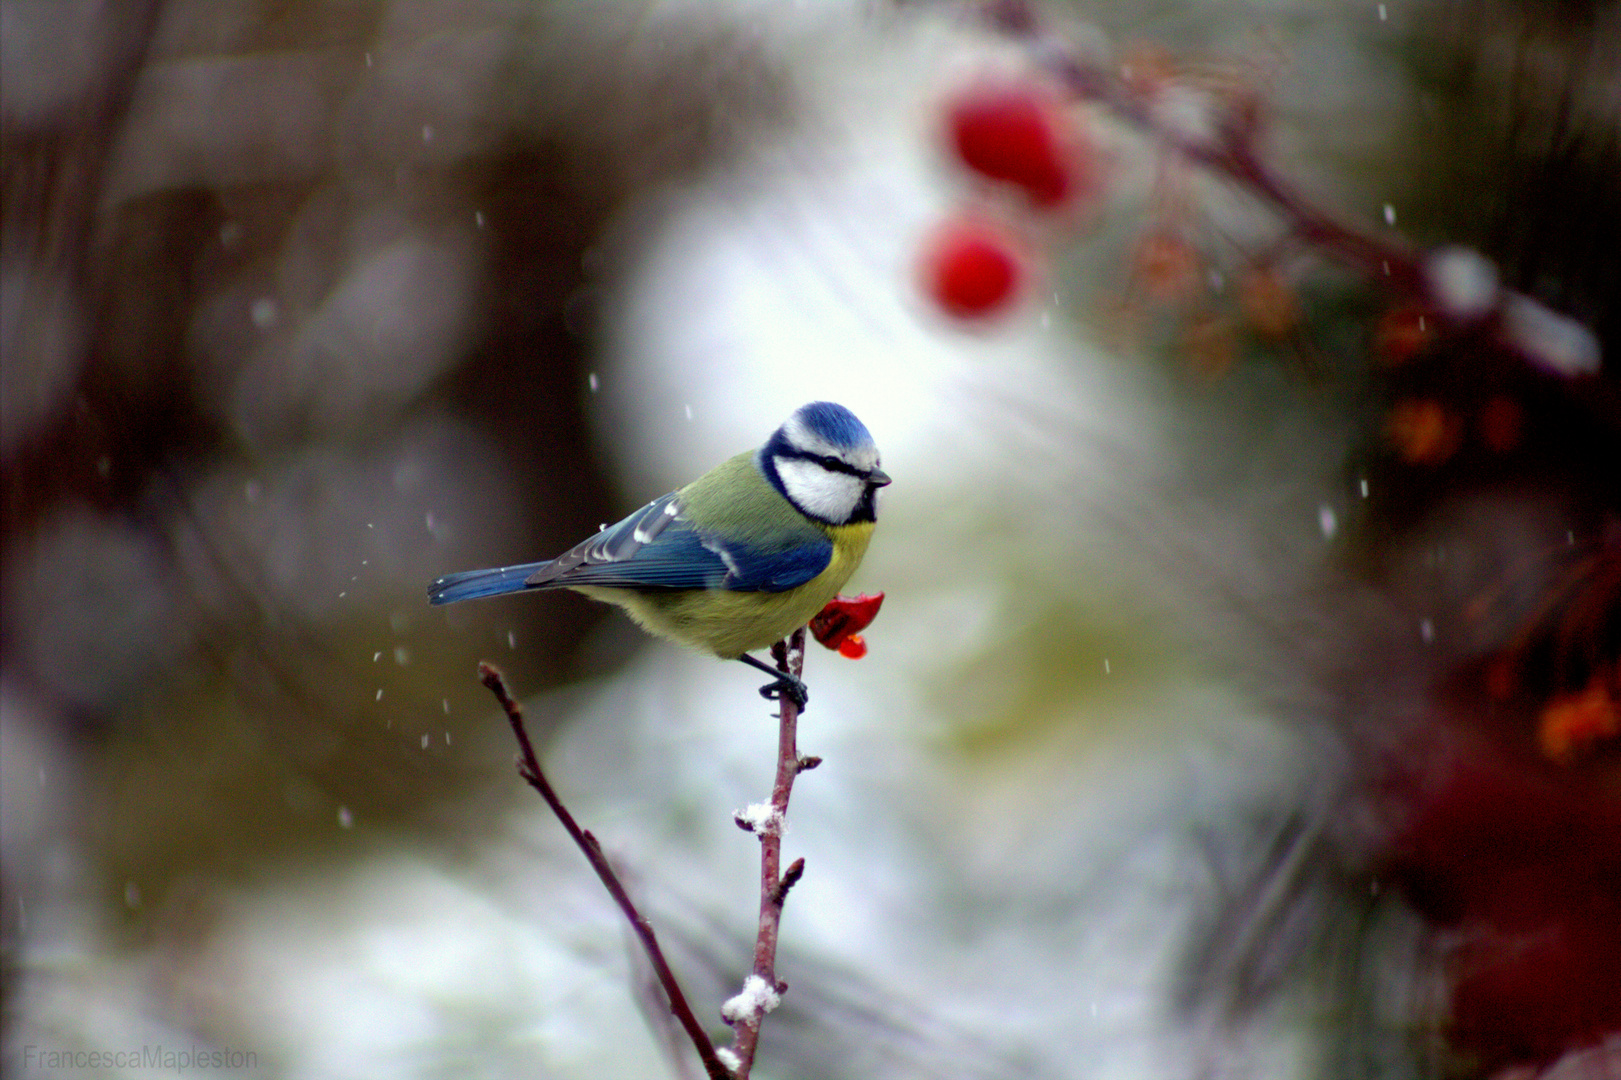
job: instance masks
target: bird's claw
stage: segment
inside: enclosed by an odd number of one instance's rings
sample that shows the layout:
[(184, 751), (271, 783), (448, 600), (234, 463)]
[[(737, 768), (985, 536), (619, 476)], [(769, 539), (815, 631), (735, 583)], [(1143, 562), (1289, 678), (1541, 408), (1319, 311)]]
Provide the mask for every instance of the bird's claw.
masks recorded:
[(792, 675), (784, 673), (779, 675), (776, 681), (761, 687), (759, 693), (768, 700), (777, 701), (784, 697), (793, 702), (799, 710), (804, 711), (808, 701), (808, 689), (802, 680)]

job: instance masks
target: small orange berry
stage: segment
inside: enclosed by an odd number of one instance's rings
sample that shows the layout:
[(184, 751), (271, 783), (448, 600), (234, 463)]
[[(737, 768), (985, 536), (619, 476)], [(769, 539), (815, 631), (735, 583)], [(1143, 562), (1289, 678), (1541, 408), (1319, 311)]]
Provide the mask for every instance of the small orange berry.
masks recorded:
[(1428, 345), (1435, 335), (1435, 317), (1424, 308), (1414, 305), (1405, 305), (1387, 311), (1380, 319), (1375, 332), (1375, 348), (1378, 355), (1386, 364), (1394, 366), (1405, 362)]
[(1132, 92), (1141, 96), (1152, 96), (1159, 93), (1182, 76), (1180, 66), (1168, 50), (1156, 44), (1139, 42), (1129, 45), (1123, 52), (1119, 65), (1119, 72), (1122, 80)]
[(1299, 320), (1299, 306), (1294, 292), (1277, 270), (1267, 267), (1258, 267), (1243, 273), (1238, 284), (1239, 304), (1250, 324), (1260, 335), (1271, 338), (1282, 338), (1294, 329)]
[(1459, 423), (1438, 401), (1417, 398), (1400, 401), (1392, 408), (1387, 425), (1387, 433), (1399, 456), (1411, 464), (1436, 465), (1448, 459), (1456, 448), (1459, 438)]
[(1186, 239), (1174, 233), (1162, 230), (1150, 233), (1140, 240), (1133, 255), (1134, 273), (1152, 299), (1162, 302), (1184, 298), (1192, 293), (1197, 286), (1202, 260)]
[(1555, 762), (1567, 762), (1579, 751), (1602, 739), (1621, 734), (1621, 707), (1611, 695), (1602, 678), (1595, 676), (1584, 690), (1556, 698), (1541, 711), (1538, 727), (1538, 743), (1544, 755)]

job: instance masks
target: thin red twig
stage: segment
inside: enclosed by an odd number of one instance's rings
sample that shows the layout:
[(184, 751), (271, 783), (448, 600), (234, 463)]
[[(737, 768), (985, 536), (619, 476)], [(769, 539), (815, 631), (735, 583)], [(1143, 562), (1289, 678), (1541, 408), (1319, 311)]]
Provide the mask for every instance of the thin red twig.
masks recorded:
[[(815, 767), (821, 760), (813, 757), (800, 758), (797, 748), (797, 720), (801, 709), (785, 694), (780, 699), (779, 743), (776, 776), (772, 791), (769, 816), (762, 822), (739, 823), (755, 832), (761, 843), (760, 907), (752, 973), (743, 992), (722, 1010), (735, 1029), (731, 1052), (739, 1062), (734, 1071), (738, 1080), (747, 1080), (754, 1060), (764, 1014), (774, 1008), (787, 983), (777, 980), (775, 962), (781, 916), (787, 894), (803, 873), (804, 859), (797, 860), (783, 872), (781, 868), (782, 831), (795, 778), (801, 772)], [(779, 670), (797, 677), (802, 675), (806, 634), (803, 627), (772, 649)]]
[(1194, 138), (1159, 123), (1149, 101), (1101, 68), (1051, 47), (1041, 52), (1045, 67), (1077, 98), (1097, 102), (1190, 162), (1228, 177), (1261, 201), (1271, 204), (1289, 223), (1295, 236), (1401, 291), (1418, 292), (1422, 287), (1422, 273), (1418, 259), (1405, 244), (1379, 239), (1336, 220), (1293, 189), (1266, 164), (1254, 145), (1259, 126), (1253, 117), (1236, 113), (1225, 120), (1213, 139)]
[(1255, 98), (1211, 96), (1205, 123), (1192, 125), (1159, 107), (1163, 101), (1153, 80), (1138, 83), (1115, 72), (1101, 62), (1071, 48), (1056, 34), (1043, 29), (1029, 0), (988, 0), (981, 9), (990, 23), (1012, 37), (1026, 42), (1036, 63), (1079, 101), (1090, 101), (1139, 130), (1165, 150), (1212, 175), (1223, 177), (1277, 214), (1288, 225), (1287, 239), (1352, 267), (1399, 297), (1419, 300), (1436, 317), (1456, 329), (1484, 326), (1493, 332), (1497, 346), (1539, 369), (1570, 378), (1596, 373), (1602, 360), (1599, 343), (1587, 325), (1547, 308), (1523, 292), (1497, 286), (1495, 268), (1483, 255), (1452, 244), (1430, 251), (1390, 234), (1358, 229), (1318, 206), (1266, 162), (1260, 143), (1265, 130), (1264, 115)]
[(691, 1039), (711, 1080), (733, 1080), (733, 1074), (720, 1060), (713, 1044), (694, 1014), (659, 945), (653, 927), (636, 908), (593, 835), (580, 827), (543, 774), (527, 732), (521, 708), (511, 696), (499, 670), (487, 662), (481, 662), (478, 668), (481, 682), (494, 694), (505, 712), (520, 748), (518, 770), (523, 779), (541, 795), (585, 856), (603, 884), (630, 922), (668, 999), (671, 1011)]

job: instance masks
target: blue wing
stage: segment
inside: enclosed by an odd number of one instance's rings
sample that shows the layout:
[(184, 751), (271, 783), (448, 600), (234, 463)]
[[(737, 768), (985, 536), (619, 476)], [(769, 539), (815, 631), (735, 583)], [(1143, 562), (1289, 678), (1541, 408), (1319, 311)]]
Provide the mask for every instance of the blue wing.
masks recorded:
[(790, 548), (763, 549), (744, 542), (726, 541), (698, 529), (684, 518), (679, 494), (671, 492), (548, 562), (466, 572), (441, 577), (429, 587), (430, 603), (438, 604), (529, 589), (587, 586), (648, 590), (723, 589), (729, 591), (783, 592), (803, 584), (821, 573), (831, 560), (832, 542), (823, 536)]

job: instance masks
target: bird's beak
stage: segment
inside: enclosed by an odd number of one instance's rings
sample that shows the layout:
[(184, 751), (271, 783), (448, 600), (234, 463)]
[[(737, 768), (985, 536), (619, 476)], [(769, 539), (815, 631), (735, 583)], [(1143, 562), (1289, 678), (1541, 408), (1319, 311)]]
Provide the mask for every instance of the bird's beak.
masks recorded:
[(874, 468), (868, 473), (867, 480), (868, 485), (874, 487), (880, 487), (889, 485), (892, 482), (891, 477), (880, 469)]

